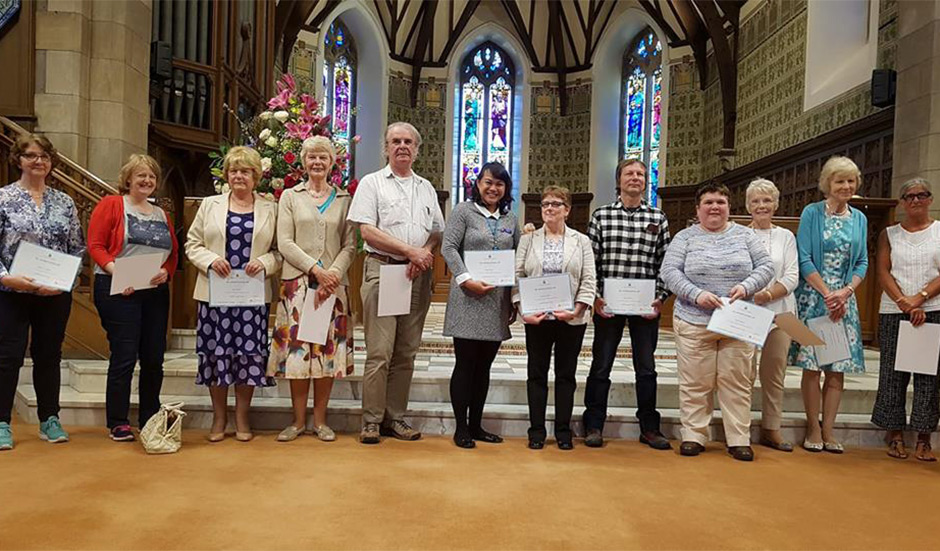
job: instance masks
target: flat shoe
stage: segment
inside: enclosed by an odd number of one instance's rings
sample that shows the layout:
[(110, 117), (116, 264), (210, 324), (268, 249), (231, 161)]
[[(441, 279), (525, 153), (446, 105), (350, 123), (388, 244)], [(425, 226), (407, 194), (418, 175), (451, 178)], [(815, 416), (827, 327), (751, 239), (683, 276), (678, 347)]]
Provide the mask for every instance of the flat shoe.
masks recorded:
[(573, 442), (569, 440), (562, 440), (557, 442), (557, 445), (559, 449), (567, 451), (572, 450), (573, 450), (574, 446), (573, 447)]
[(889, 442), (889, 448), (887, 454), (890, 457), (897, 459), (907, 459), (909, 455), (906, 450), (905, 445), (903, 439), (897, 439)]
[(336, 436), (334, 431), (328, 426), (324, 424), (318, 427), (314, 427), (314, 433), (317, 438), (322, 441), (327, 442), (331, 442), (336, 440)]
[(528, 444), (528, 448), (531, 449), (536, 450), (540, 450), (544, 448), (545, 442), (542, 440), (529, 440)]
[(475, 448), (476, 444), (474, 439), (467, 435), (460, 435), (454, 434), (453, 440), (456, 446), (462, 448), (466, 449), (470, 449)]
[(503, 438), (498, 435), (481, 430), (471, 434), (471, 439), (487, 443), (495, 444), (503, 442)]
[(304, 432), (305, 428), (298, 428), (293, 425), (289, 425), (279, 433), (276, 440), (280, 442), (287, 442), (295, 440), (299, 436)]
[(208, 442), (215, 443), (220, 442), (225, 439), (226, 434), (224, 432), (220, 433), (209, 433), (206, 438)]
[(827, 452), (837, 454), (841, 454), (844, 452), (844, 448), (842, 444), (838, 442), (824, 442), (823, 449)]
[(915, 458), (921, 461), (928, 462), (936, 462), (937, 458), (933, 455), (931, 443), (926, 441), (918, 441), (917, 444), (915, 454)]
[(759, 444), (779, 451), (788, 452), (793, 452), (793, 444), (787, 441), (776, 442), (772, 440), (764, 438), (759, 439)]
[(808, 440), (804, 440), (802, 446), (805, 450), (813, 453), (817, 453), (823, 451), (825, 445), (821, 442), (809, 442)]
[(252, 432), (236, 432), (235, 436), (237, 441), (244, 442), (248, 442), (252, 440), (254, 436)]

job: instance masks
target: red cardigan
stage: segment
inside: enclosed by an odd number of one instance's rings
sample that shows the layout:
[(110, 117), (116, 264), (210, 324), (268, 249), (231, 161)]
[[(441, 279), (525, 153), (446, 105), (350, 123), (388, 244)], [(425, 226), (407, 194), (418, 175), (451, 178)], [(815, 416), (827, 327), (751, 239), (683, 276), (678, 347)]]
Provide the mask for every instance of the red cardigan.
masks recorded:
[[(124, 199), (122, 195), (105, 196), (95, 208), (91, 216), (89, 224), (87, 246), (90, 255), (97, 265), (103, 269), (107, 264), (114, 261), (116, 256), (123, 248), (125, 231), (124, 224)], [(172, 277), (176, 269), (178, 258), (178, 245), (170, 216), (166, 212), (172, 246), (170, 254), (162, 266), (168, 272), (168, 277)]]

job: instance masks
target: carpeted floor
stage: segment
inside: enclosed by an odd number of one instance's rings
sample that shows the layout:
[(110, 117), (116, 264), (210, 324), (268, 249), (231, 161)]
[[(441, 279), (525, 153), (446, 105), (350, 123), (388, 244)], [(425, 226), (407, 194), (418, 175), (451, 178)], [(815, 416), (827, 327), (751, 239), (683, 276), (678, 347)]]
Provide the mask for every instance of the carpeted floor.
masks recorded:
[(622, 549), (626, 548), (763, 549), (934, 549), (940, 546), (940, 530), (935, 507), (940, 480), (940, 465), (889, 459), (882, 450), (850, 450), (843, 456), (796, 451), (792, 455), (757, 447), (758, 460), (750, 464), (733, 461), (718, 443), (697, 459), (652, 450), (635, 442), (614, 441), (598, 451), (579, 444), (571, 453), (550, 446), (540, 451), (527, 450), (521, 438), (468, 450), (456, 449), (447, 437), (430, 437), (418, 442), (389, 441), (369, 447), (358, 444), (352, 435), (341, 435), (335, 443), (321, 443), (309, 435), (289, 444), (274, 442), (274, 434), (264, 434), (247, 444), (230, 439), (218, 444), (206, 443), (202, 431), (188, 431), (180, 454), (148, 457), (138, 444), (112, 443), (101, 429), (72, 429), (72, 443), (53, 445), (38, 441), (35, 426), (14, 422), (17, 449), (0, 453), (0, 549)]

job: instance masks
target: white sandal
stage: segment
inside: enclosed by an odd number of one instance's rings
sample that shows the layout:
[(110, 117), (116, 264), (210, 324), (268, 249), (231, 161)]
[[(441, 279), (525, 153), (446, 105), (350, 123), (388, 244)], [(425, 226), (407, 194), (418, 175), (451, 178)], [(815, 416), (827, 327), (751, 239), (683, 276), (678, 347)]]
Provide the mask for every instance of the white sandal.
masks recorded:
[(314, 432), (318, 439), (325, 442), (331, 442), (336, 440), (336, 436), (333, 430), (328, 426), (324, 424), (318, 427), (314, 427)]

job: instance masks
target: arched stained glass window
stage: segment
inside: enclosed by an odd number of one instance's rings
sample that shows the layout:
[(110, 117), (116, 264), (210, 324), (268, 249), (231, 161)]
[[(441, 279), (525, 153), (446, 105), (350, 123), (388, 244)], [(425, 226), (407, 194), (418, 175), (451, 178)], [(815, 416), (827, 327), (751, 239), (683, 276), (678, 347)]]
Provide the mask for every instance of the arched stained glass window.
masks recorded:
[(324, 93), (322, 104), (325, 114), (330, 115), (331, 130), (335, 143), (344, 147), (350, 156), (344, 179), (348, 180), (353, 170), (354, 163), (353, 152), (350, 148), (350, 142), (355, 134), (356, 75), (356, 49), (349, 31), (340, 19), (336, 19), (331, 25), (324, 39), (323, 89)]
[(621, 105), (621, 136), (620, 158), (640, 158), (649, 166), (647, 202), (656, 206), (659, 181), (659, 166), (661, 123), (662, 47), (656, 35), (650, 28), (645, 28), (634, 40), (625, 52), (623, 62)]
[(461, 63), (459, 99), (457, 104), (459, 125), (458, 161), (459, 165), (453, 190), (453, 199), (455, 204), (469, 198), (481, 166), (488, 162), (500, 162), (510, 171), (513, 118), (512, 107), (514, 99), (515, 71), (511, 58), (498, 46), (491, 42), (485, 42), (470, 52)]

